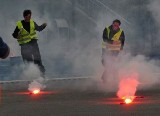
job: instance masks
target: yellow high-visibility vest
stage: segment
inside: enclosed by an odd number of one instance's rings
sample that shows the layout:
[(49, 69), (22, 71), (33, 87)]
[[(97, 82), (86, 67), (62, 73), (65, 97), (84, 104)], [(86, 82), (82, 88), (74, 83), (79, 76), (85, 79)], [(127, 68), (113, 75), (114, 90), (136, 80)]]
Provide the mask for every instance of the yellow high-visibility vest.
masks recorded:
[(19, 44), (25, 44), (29, 42), (33, 39), (37, 39), (38, 38), (36, 33), (34, 21), (32, 20), (30, 20), (30, 33), (26, 31), (23, 27), (22, 22), (20, 21), (17, 22), (17, 26), (20, 31), (19, 32), (17, 40)]
[[(119, 42), (119, 44), (113, 45), (115, 44), (110, 44), (106, 42), (105, 43), (102, 39), (102, 48), (109, 50), (118, 50), (118, 52), (121, 48), (121, 44), (120, 40), (119, 40), (121, 35), (123, 31), (121, 28), (113, 37), (111, 40)], [(108, 35), (107, 35), (109, 39), (110, 31), (109, 27), (107, 29)]]

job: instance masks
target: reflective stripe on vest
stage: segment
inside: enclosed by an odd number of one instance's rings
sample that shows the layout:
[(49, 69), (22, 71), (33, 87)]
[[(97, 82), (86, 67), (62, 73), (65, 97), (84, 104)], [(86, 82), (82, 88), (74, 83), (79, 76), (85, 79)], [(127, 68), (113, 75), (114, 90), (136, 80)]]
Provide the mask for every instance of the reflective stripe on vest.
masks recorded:
[[(115, 41), (119, 41), (121, 34), (123, 30), (121, 28), (112, 38), (111, 40)], [(108, 38), (109, 38), (110, 32), (109, 26), (107, 29), (108, 34)]]
[[(119, 40), (123, 30), (121, 29), (113, 36), (114, 37), (110, 40), (117, 41), (120, 43), (115, 45), (114, 44), (110, 44), (106, 42), (105, 43), (102, 39), (102, 48), (106, 48), (105, 49), (107, 48), (107, 50), (120, 50), (121, 48), (121, 42)], [(107, 35), (109, 39), (110, 31), (109, 27), (107, 28), (107, 33), (109, 35)]]
[(17, 39), (19, 44), (24, 44), (29, 42), (33, 39), (37, 39), (37, 35), (35, 29), (35, 25), (33, 20), (30, 20), (30, 33), (26, 31), (23, 27), (22, 22), (20, 21), (17, 22), (17, 26), (20, 31), (19, 30), (18, 38)]

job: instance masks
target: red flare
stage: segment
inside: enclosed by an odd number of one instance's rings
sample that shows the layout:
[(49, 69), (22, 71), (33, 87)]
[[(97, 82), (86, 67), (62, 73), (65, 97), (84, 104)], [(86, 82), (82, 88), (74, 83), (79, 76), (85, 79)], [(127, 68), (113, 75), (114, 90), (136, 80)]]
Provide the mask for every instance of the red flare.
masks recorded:
[(120, 98), (125, 102), (121, 103), (119, 104), (128, 104), (132, 103), (135, 98), (135, 96), (130, 96), (128, 97), (124, 97)]
[(32, 91), (32, 94), (36, 94), (35, 95), (40, 93), (40, 89), (36, 89)]
[(123, 100), (123, 104), (128, 104), (132, 103), (135, 98), (136, 98), (135, 93), (136, 93), (138, 84), (139, 84), (138, 79), (138, 74), (136, 73), (132, 73), (128, 75), (123, 75), (122, 74), (123, 78), (121, 78), (119, 85), (119, 89), (117, 93), (117, 96), (121, 99)]
[(132, 103), (132, 99), (128, 98), (126, 98), (124, 102), (127, 104), (128, 104)]

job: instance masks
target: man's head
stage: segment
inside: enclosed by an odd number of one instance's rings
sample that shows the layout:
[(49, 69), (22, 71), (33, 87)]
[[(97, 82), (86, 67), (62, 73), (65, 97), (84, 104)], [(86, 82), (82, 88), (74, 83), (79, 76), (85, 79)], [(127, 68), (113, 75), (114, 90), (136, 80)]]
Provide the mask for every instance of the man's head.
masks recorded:
[(114, 20), (112, 24), (113, 30), (116, 30), (114, 31), (118, 30), (121, 24), (121, 21), (117, 19), (115, 20)]
[(32, 12), (30, 11), (32, 10), (24, 10), (23, 15), (25, 21), (28, 22), (30, 21)]

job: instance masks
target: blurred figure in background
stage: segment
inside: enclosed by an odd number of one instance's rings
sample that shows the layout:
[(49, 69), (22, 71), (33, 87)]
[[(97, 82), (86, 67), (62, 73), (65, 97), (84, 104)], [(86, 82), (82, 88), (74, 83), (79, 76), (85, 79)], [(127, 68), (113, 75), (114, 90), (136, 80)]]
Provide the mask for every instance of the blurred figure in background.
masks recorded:
[(7, 58), (9, 56), (10, 50), (9, 46), (5, 43), (1, 37), (0, 38), (0, 58), (3, 59)]
[(114, 20), (111, 26), (105, 28), (103, 32), (102, 48), (102, 64), (105, 65), (105, 56), (109, 55), (112, 56), (118, 56), (119, 52), (122, 50), (123, 50), (125, 40), (125, 36), (123, 31), (120, 27), (121, 23), (120, 20), (116, 19), (117, 20)]
[(114, 64), (116, 61), (116, 59), (118, 55), (123, 49), (125, 40), (125, 36), (123, 31), (120, 27), (121, 23), (120, 20), (117, 19), (113, 21), (112, 25), (109, 25), (111, 26), (105, 28), (103, 32), (102, 47), (102, 63), (105, 68), (105, 70), (102, 76), (102, 80), (105, 81), (106, 79), (106, 75), (110, 74), (113, 69), (114, 71)]

